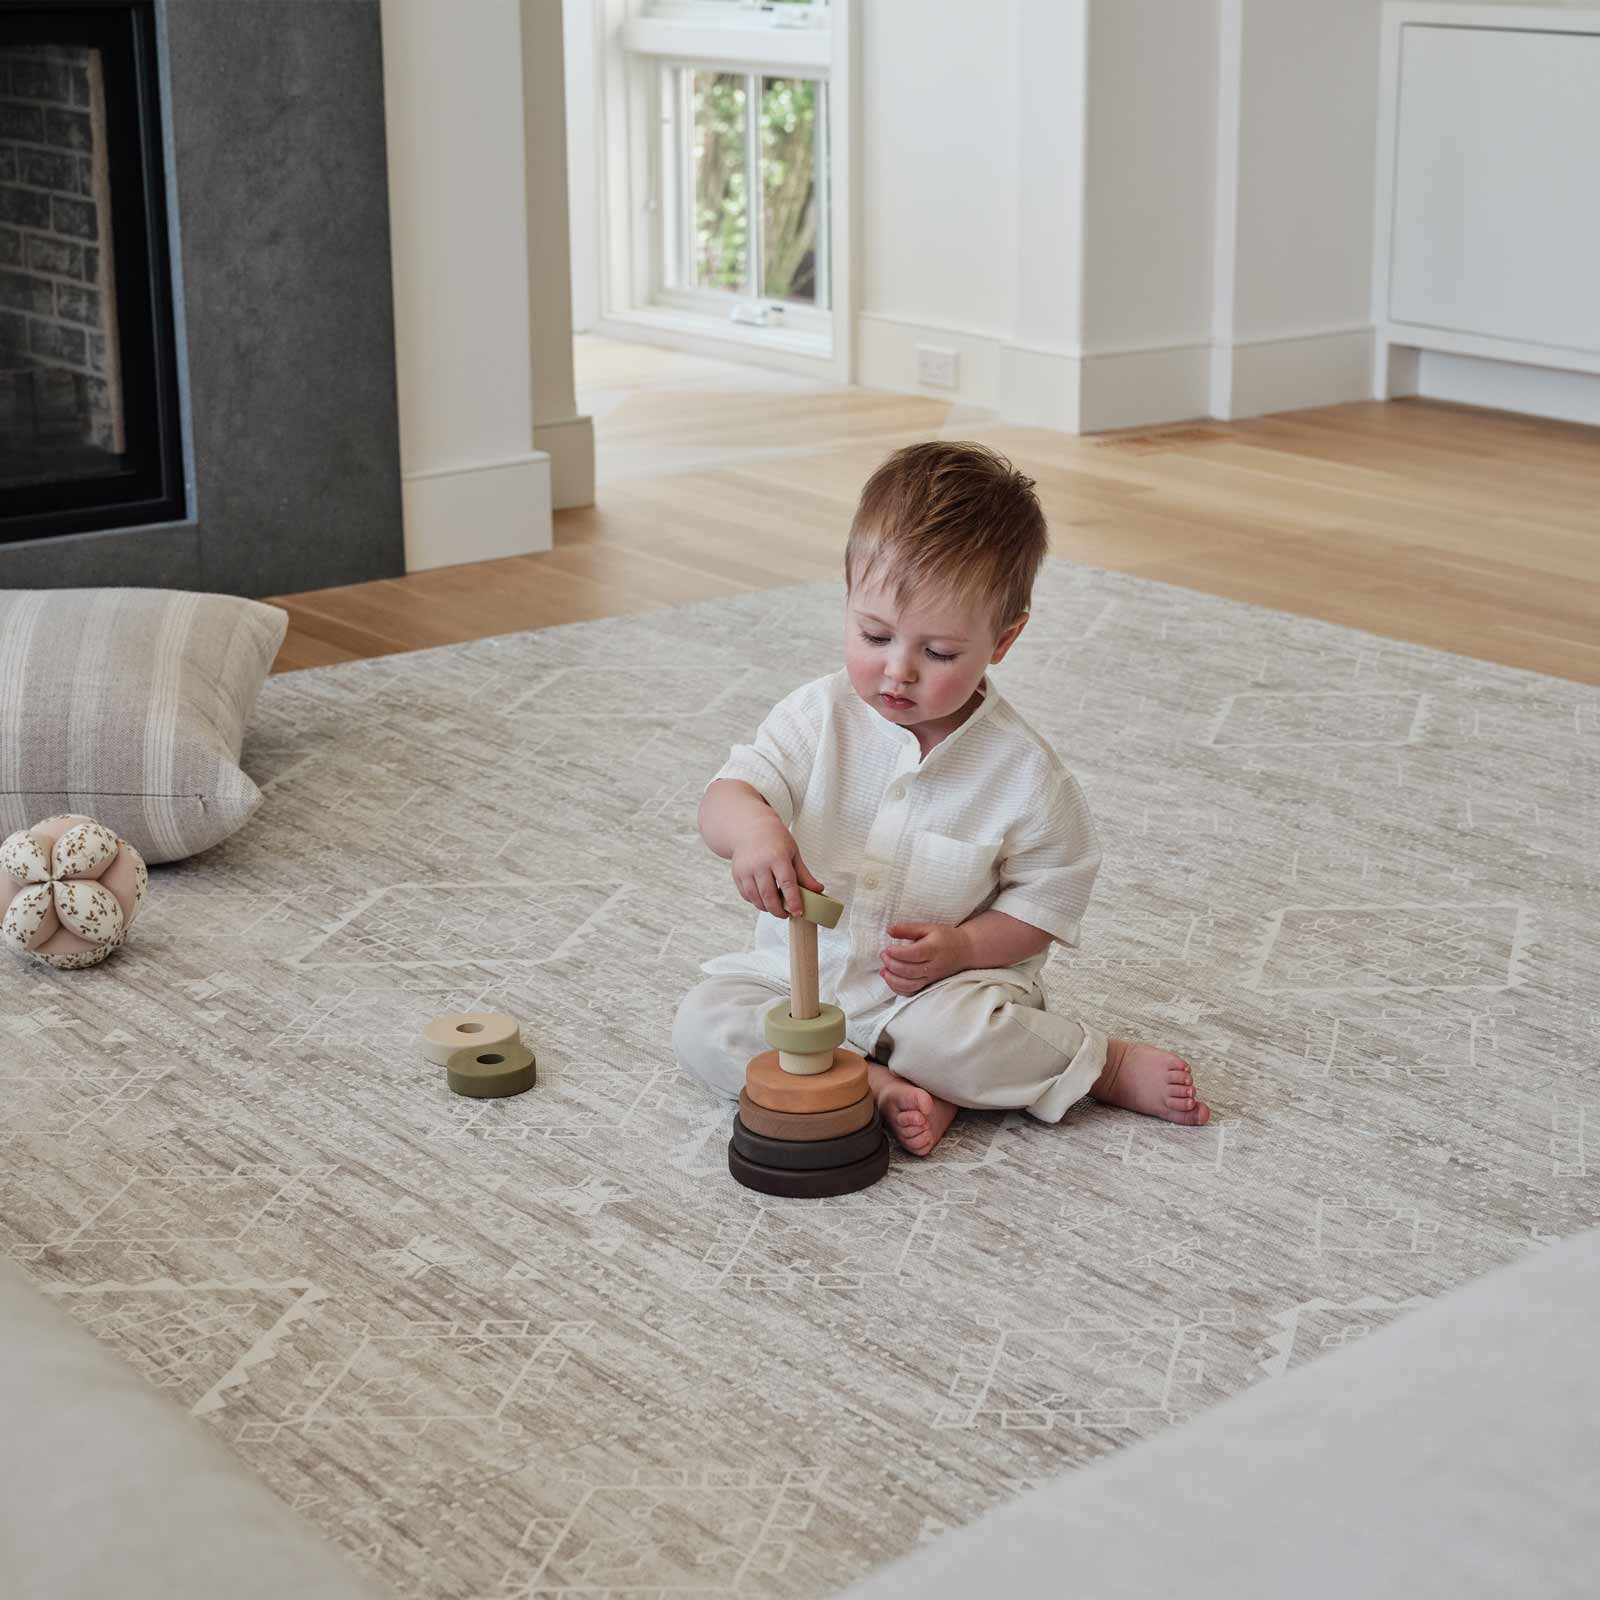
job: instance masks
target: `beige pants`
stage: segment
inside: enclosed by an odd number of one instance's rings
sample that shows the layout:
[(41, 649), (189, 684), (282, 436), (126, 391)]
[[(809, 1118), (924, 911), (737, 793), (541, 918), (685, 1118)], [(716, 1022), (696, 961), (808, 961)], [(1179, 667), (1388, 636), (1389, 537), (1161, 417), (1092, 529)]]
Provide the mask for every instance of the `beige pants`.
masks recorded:
[[(1055, 1122), (1090, 1089), (1105, 1065), (1107, 1038), (1068, 1017), (1045, 1011), (1043, 991), (1024, 973), (1011, 969), (974, 969), (931, 986), (894, 1013), (879, 1034), (872, 1056), (911, 1082), (958, 1106), (994, 1110), (1023, 1109), (1044, 1122)], [(680, 1065), (717, 1093), (735, 1099), (743, 1086), (748, 1059), (767, 1048), (763, 1028), (765, 1012), (788, 992), (757, 977), (722, 976), (705, 979), (684, 997), (673, 1025), (673, 1046)]]

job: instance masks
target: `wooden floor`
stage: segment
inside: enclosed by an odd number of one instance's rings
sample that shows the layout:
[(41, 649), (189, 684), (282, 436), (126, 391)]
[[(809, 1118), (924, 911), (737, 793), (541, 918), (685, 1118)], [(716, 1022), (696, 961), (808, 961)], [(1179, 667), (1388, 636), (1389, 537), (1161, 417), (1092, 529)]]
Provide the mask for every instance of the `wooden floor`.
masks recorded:
[(1037, 481), (1058, 556), (1563, 677), (1600, 685), (1600, 430), (1424, 401), (1349, 405), (1230, 424), (1208, 423), (1090, 438), (1005, 426), (940, 400), (833, 387), (643, 347), (581, 337), (577, 344), (580, 409), (595, 416), (599, 483), (595, 508), (557, 513), (554, 551), (278, 599), (292, 622), (275, 670), (303, 668), (837, 575), (852, 506), (865, 477), (892, 447), (926, 437), (975, 438), (1002, 450)]

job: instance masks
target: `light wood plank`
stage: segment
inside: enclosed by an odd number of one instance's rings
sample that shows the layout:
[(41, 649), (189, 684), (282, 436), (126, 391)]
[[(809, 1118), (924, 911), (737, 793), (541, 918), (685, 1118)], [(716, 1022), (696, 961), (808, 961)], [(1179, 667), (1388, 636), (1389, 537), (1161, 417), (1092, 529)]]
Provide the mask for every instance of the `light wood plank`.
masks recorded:
[(601, 478), (597, 506), (558, 514), (553, 551), (280, 599), (292, 623), (274, 670), (290, 670), (838, 576), (850, 518), (864, 478), (897, 445), (929, 437), (972, 437), (1003, 451), (1037, 482), (1057, 556), (1600, 685), (1600, 430), (1426, 401), (1349, 405), (1224, 424), (1209, 421), (1084, 439), (960, 414), (938, 399), (841, 388), (611, 340), (577, 340), (580, 405), (593, 407)]

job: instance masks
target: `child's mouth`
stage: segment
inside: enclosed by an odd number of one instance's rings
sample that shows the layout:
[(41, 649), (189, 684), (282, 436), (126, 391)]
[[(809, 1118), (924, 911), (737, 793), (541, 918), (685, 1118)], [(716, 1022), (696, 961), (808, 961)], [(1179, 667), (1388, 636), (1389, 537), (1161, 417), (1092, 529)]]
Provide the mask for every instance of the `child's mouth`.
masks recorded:
[(885, 693), (881, 697), (885, 705), (896, 711), (903, 711), (912, 707), (916, 703), (909, 698)]

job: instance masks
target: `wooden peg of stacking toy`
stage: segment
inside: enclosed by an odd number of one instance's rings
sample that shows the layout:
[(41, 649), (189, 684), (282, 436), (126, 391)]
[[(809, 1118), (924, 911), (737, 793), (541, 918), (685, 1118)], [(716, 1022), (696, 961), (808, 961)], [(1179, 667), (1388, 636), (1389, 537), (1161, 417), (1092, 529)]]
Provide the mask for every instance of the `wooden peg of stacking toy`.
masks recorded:
[(798, 1198), (838, 1197), (869, 1186), (883, 1176), (889, 1164), (889, 1144), (870, 1093), (866, 1061), (845, 1047), (846, 1020), (840, 1007), (819, 1002), (817, 927), (836, 927), (844, 908), (839, 901), (802, 889), (803, 915), (788, 917), (791, 996), (769, 1009), (763, 1022), (769, 1049), (750, 1060), (727, 1158), (732, 1176), (744, 1186), (768, 1195)]
[(504, 1013), (451, 1013), (434, 1018), (423, 1028), (421, 1044), (424, 1056), (434, 1064), (445, 1067), (448, 1087), (455, 1093), (474, 1098), (496, 1098), (519, 1094), (534, 1086), (536, 1079), (536, 1058), (523, 1042), (518, 1021)]
[(819, 1001), (817, 926), (835, 928), (843, 911), (843, 903), (802, 888), (803, 915), (788, 917), (791, 998), (787, 1006), (774, 1006), (766, 1018), (767, 1044), (778, 1052), (781, 1070), (800, 1076), (822, 1074), (832, 1066), (834, 1049), (845, 1042), (845, 1018), (838, 1006), (822, 1006)]

